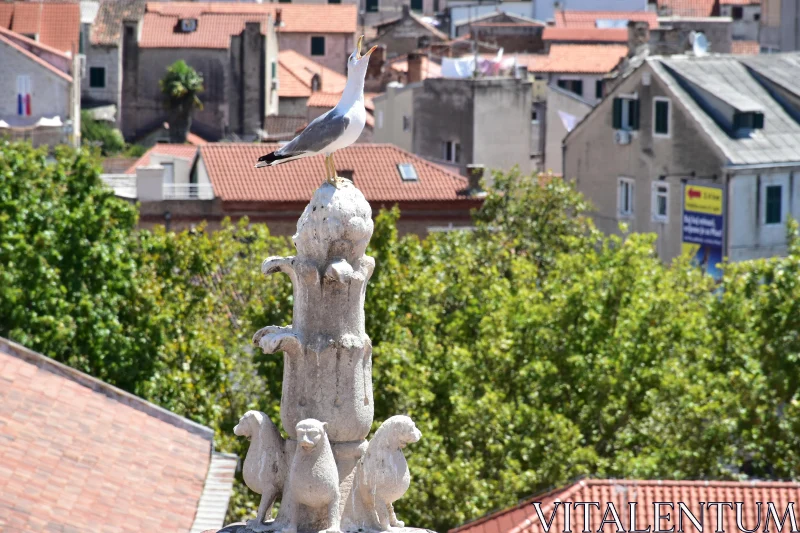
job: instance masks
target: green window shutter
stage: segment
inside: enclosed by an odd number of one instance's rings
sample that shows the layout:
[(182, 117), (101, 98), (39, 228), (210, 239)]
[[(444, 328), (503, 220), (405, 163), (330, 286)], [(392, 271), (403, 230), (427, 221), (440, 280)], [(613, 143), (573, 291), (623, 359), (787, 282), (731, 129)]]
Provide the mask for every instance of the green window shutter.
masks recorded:
[(600, 100), (603, 96), (603, 84), (602, 80), (596, 80), (595, 89), (595, 97)]
[(583, 97), (583, 85), (582, 80), (577, 80), (573, 82), (574, 92), (579, 95)]
[(630, 100), (631, 125), (631, 130), (639, 130), (639, 126), (640, 122), (639, 118), (640, 112), (640, 103), (638, 99)]
[(366, 5), (366, 11), (369, 12), (375, 12), (379, 11), (379, 7), (378, 0), (367, 0)]
[(622, 129), (622, 98), (613, 98), (613, 115), (612, 123), (613, 129)]
[(423, 9), (423, 1), (421, 0), (411, 0), (410, 6), (411, 10), (416, 11), (420, 11), (420, 13)]
[(782, 186), (778, 185), (766, 186), (766, 203), (765, 224), (780, 224), (782, 220)]
[(271, 76), (273, 79), (277, 77), (277, 63), (276, 61), (272, 61), (271, 64)]
[(655, 133), (665, 135), (669, 134), (669, 103), (665, 101), (655, 101)]
[(763, 129), (764, 125), (764, 114), (757, 111), (754, 115), (754, 122), (753, 127), (756, 129)]
[(105, 88), (105, 67), (90, 67), (89, 72), (89, 79), (91, 88)]

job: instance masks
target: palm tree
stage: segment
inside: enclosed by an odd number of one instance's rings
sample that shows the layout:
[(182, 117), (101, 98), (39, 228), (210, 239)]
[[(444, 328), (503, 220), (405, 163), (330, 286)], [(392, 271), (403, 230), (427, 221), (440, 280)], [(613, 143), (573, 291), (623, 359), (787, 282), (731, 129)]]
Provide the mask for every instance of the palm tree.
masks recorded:
[(159, 83), (162, 92), (167, 98), (167, 104), (170, 110), (170, 141), (176, 143), (184, 143), (191, 127), (192, 113), (195, 108), (202, 110), (203, 105), (197, 94), (204, 92), (203, 79), (197, 71), (182, 60), (178, 60), (168, 68), (165, 76)]

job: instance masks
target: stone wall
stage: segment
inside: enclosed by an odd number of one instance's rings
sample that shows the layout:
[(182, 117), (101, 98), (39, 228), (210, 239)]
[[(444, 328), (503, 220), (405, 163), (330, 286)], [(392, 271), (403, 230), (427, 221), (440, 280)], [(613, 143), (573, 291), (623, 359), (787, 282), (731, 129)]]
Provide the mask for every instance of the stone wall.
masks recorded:
[(543, 51), (544, 47), (542, 36), (544, 26), (515, 25), (511, 26), (477, 26), (473, 28), (478, 40), (487, 43), (503, 48), (505, 53), (537, 53)]
[[(90, 46), (86, 55), (86, 75), (81, 81), (81, 94), (83, 102), (90, 104), (116, 105), (118, 109), (117, 118), (118, 123), (120, 119), (119, 109), (121, 97), (121, 59), (118, 47), (102, 46)], [(105, 88), (90, 88), (90, 71), (91, 67), (101, 67), (105, 69)]]

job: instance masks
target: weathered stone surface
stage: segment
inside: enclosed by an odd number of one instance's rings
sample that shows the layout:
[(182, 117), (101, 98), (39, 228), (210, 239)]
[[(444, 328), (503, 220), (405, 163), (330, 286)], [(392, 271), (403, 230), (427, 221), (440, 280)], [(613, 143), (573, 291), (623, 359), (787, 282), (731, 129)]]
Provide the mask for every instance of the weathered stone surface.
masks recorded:
[[(298, 253), (293, 257), (268, 257), (261, 266), (264, 274), (286, 273), (292, 281), (294, 294), (293, 324), (286, 326), (268, 326), (256, 332), (252, 341), (266, 353), (284, 351), (284, 370), (280, 420), (289, 438), (285, 440), (264, 413), (247, 412), (235, 429), (236, 434), (252, 439), (243, 470), (246, 485), (262, 496), (257, 517), (246, 524), (228, 526), (226, 533), (245, 531), (281, 531), (287, 533), (391, 531), (423, 531), (404, 527), (391, 506), (410, 486), (410, 473), (401, 449), (422, 436), (408, 416), (395, 416), (383, 423), (369, 443), (365, 439), (372, 425), (374, 412), (371, 373), (372, 344), (365, 332), (364, 304), (366, 287), (374, 268), (374, 260), (364, 254), (373, 230), (371, 207), (357, 188), (347, 180), (340, 180), (336, 186), (326, 183), (318, 189), (300, 219), (293, 239)], [(278, 515), (271, 521), (271, 508), (279, 491), (283, 494)]]

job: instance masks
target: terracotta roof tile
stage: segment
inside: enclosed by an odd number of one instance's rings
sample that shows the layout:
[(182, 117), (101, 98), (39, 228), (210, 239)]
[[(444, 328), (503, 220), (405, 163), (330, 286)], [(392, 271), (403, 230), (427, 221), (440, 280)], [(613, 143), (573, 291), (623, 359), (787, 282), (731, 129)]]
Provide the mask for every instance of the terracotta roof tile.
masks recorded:
[(659, 27), (658, 16), (655, 12), (643, 11), (595, 11), (567, 10), (561, 11), (557, 10), (554, 17), (556, 27), (587, 28), (596, 28), (596, 22), (599, 20), (615, 20), (644, 21), (648, 22), (651, 29)]
[[(307, 202), (325, 177), (322, 155), (262, 169), (253, 168), (254, 163), (260, 156), (275, 150), (280, 145), (254, 144), (212, 143), (199, 148), (216, 195), (225, 201), (262, 202)], [(468, 198), (462, 194), (468, 185), (464, 178), (391, 144), (356, 144), (335, 153), (336, 168), (340, 171), (352, 170), (354, 182), (368, 200), (374, 202), (449, 201)], [(412, 163), (419, 177), (418, 181), (402, 181), (397, 165), (401, 163)]]
[(187, 134), (186, 141), (190, 144), (196, 146), (200, 146), (206, 144), (208, 141), (195, 134), (191, 132)]
[(152, 147), (124, 172), (126, 174), (136, 174), (136, 168), (150, 165), (150, 157), (152, 154), (163, 155), (169, 155), (184, 159), (192, 160), (197, 153), (198, 146), (190, 144), (178, 144), (158, 143)]
[(119, 45), (120, 41), (122, 24), (123, 20), (141, 20), (145, 12), (146, 0), (101, 0), (97, 16), (93, 25), (90, 38), (92, 44), (97, 45), (114, 46)]
[(307, 105), (309, 107), (314, 107), (333, 108), (338, 102), (341, 96), (341, 93), (330, 93), (316, 92), (309, 97)]
[(609, 29), (587, 28), (555, 27), (546, 27), (543, 32), (542, 37), (543, 41), (558, 42), (597, 42), (620, 43), (627, 43), (628, 36), (627, 29)]
[(527, 67), (530, 72), (573, 73), (595, 73), (600, 74), (610, 72), (628, 52), (627, 45), (593, 45), (571, 44), (552, 44), (548, 55), (529, 55), (517, 60), (521, 62), (527, 59)]
[(146, 11), (174, 17), (199, 16), (203, 14), (250, 15), (272, 16), (274, 21), (276, 11), (281, 10), (283, 24), (278, 31), (292, 33), (355, 33), (357, 29), (357, 6), (353, 4), (306, 4), (266, 3), (262, 4), (238, 2), (179, 2), (148, 2)]
[[(572, 485), (530, 498), (511, 508), (484, 517), (451, 530), (450, 533), (545, 533), (532, 503), (539, 502), (544, 516), (550, 518), (555, 502), (598, 502), (601, 506), (597, 520), (605, 512), (608, 501), (612, 503), (622, 519), (624, 525), (628, 525), (628, 502), (636, 502), (637, 527), (642, 528), (656, 523), (653, 502), (672, 502), (676, 507), (671, 524), (676, 523), (677, 502), (684, 502), (695, 516), (700, 517), (699, 502), (743, 502), (745, 525), (750, 527), (758, 521), (756, 502), (773, 502), (781, 516), (790, 502), (797, 502), (800, 495), (800, 483), (790, 482), (673, 481), (656, 480), (582, 480)], [(704, 530), (710, 531), (718, 528), (716, 521), (716, 507), (705, 511)], [(550, 531), (561, 531), (565, 527), (563, 513), (559, 510), (550, 526)], [(736, 518), (734, 510), (722, 506), (724, 524), (734, 524)], [(762, 507), (762, 524), (768, 508), (765, 503)], [(573, 526), (583, 518), (576, 518), (573, 510)], [(662, 522), (668, 529), (670, 524)]]
[(739, 55), (756, 55), (760, 53), (760, 46), (758, 41), (751, 41), (733, 40), (731, 43), (731, 53)]
[(307, 116), (301, 116), (270, 115), (265, 118), (265, 128), (269, 140), (290, 140), (295, 136), (298, 130), (303, 130), (307, 122)]
[(265, 34), (268, 21), (268, 16), (261, 14), (198, 14), (197, 30), (193, 32), (181, 32), (175, 30), (180, 18), (176, 16), (149, 12), (144, 15), (141, 36), (139, 44), (140, 48), (187, 48), (210, 49), (229, 49), (231, 36), (240, 34), (245, 28), (246, 22), (259, 22), (261, 26), (261, 34)]
[(0, 11), (0, 26), (20, 34), (31, 35), (36, 35), (39, 42), (63, 52), (71, 52), (78, 49), (80, 30), (80, 7), (78, 3), (72, 2), (41, 2), (29, 1), (3, 5)]
[[(441, 71), (441, 65), (432, 61), (427, 57), (422, 56), (422, 69), (423, 79), (434, 78), (439, 78), (442, 76)], [(407, 73), (408, 69), (408, 65), (407, 56), (401, 56), (387, 62), (387, 65), (394, 70), (400, 72)]]
[(189, 532), (193, 525), (208, 471), (214, 432), (38, 354), (0, 338), (0, 470), (0, 521), (15, 531), (92, 531), (99, 530), (121, 533), (131, 531), (172, 531)]
[(312, 93), (312, 79), (316, 73), (320, 78), (319, 92), (341, 94), (346, 83), (346, 77), (341, 74), (326, 67), (293, 50), (281, 50), (279, 54), (279, 97), (309, 97)]
[(659, 15), (666, 16), (705, 17), (719, 15), (716, 0), (658, 0), (658, 5)]

